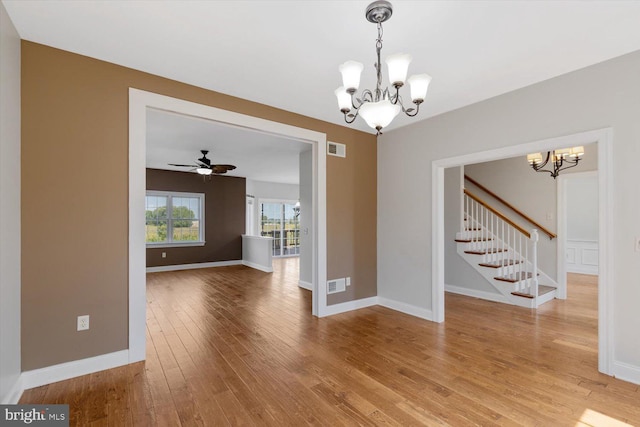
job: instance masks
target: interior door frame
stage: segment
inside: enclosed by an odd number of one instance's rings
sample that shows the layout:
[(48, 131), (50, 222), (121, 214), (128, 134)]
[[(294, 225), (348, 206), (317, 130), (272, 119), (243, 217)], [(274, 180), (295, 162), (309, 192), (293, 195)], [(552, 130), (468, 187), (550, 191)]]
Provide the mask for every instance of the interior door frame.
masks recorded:
[[(566, 189), (567, 181), (571, 179), (578, 179), (582, 177), (598, 177), (598, 170), (589, 171), (574, 173), (569, 173), (557, 176), (557, 218), (558, 222), (557, 253), (557, 263), (558, 279), (557, 281), (560, 286), (558, 292), (558, 298), (567, 299), (567, 285), (566, 280), (567, 270), (566, 266), (567, 238), (567, 191)], [(598, 241), (598, 252), (599, 250), (600, 243)], [(597, 197), (600, 198), (599, 191)]]
[(605, 128), (573, 134), (453, 157), (432, 161), (432, 275), (431, 279), (432, 297), (432, 319), (437, 322), (445, 322), (445, 292), (444, 273), (445, 269), (444, 200), (444, 172), (446, 168), (519, 156), (524, 156), (528, 153), (549, 151), (561, 147), (580, 146), (597, 143), (598, 163), (599, 221), (599, 275), (598, 298), (598, 370), (607, 375), (614, 375), (614, 350), (613, 346), (614, 328), (613, 294), (614, 274), (613, 267), (613, 193), (613, 128)]
[(327, 315), (326, 285), (327, 279), (327, 236), (326, 213), (326, 134), (319, 132), (196, 103), (134, 88), (129, 88), (129, 241), (128, 249), (129, 315), (129, 363), (145, 360), (146, 350), (146, 257), (144, 207), (146, 184), (146, 114), (148, 109), (155, 109), (214, 121), (228, 125), (279, 136), (312, 144), (312, 241), (312, 314), (319, 317)]

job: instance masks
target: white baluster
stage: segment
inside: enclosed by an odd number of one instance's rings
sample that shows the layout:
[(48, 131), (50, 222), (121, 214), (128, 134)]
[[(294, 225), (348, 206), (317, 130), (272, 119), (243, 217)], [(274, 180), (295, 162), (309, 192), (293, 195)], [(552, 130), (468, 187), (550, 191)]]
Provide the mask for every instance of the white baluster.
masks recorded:
[(538, 288), (539, 282), (538, 284), (537, 261), (537, 243), (539, 238), (537, 230), (533, 229), (531, 234), (532, 246), (532, 276), (533, 280), (532, 283), (533, 287), (533, 291), (532, 295), (536, 298), (536, 307), (538, 304), (537, 300), (538, 294)]

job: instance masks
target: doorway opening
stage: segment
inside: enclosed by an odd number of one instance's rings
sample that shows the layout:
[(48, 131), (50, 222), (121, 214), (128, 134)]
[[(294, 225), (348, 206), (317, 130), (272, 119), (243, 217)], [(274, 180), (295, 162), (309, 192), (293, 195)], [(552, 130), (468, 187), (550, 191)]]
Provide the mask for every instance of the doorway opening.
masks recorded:
[(557, 147), (577, 146), (596, 143), (598, 152), (598, 192), (600, 196), (598, 201), (599, 269), (598, 304), (598, 371), (609, 375), (613, 374), (613, 351), (611, 340), (613, 336), (612, 273), (609, 268), (612, 264), (613, 233), (612, 190), (613, 181), (612, 128), (603, 129), (543, 140), (433, 161), (432, 166), (432, 305), (433, 320), (442, 323), (445, 319), (445, 284), (444, 280), (445, 264), (445, 241), (449, 236), (445, 236), (445, 215), (444, 204), (445, 186), (444, 173), (446, 168), (525, 155), (532, 152), (550, 151)]
[(129, 274), (129, 363), (145, 360), (146, 344), (146, 305), (145, 206), (146, 122), (148, 109), (155, 109), (213, 121), (308, 143), (312, 145), (312, 202), (309, 214), (311, 218), (310, 225), (312, 261), (312, 314), (319, 317), (327, 314), (326, 288), (326, 135), (322, 133), (170, 97), (136, 89), (130, 87), (129, 94)]

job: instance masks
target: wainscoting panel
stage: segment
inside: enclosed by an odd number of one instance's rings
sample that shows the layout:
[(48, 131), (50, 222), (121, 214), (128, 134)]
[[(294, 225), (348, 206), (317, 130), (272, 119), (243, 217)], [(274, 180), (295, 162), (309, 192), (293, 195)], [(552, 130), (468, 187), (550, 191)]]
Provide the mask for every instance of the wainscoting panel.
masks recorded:
[(598, 260), (599, 254), (597, 241), (568, 240), (567, 242), (565, 259), (566, 261), (566, 272), (598, 275)]

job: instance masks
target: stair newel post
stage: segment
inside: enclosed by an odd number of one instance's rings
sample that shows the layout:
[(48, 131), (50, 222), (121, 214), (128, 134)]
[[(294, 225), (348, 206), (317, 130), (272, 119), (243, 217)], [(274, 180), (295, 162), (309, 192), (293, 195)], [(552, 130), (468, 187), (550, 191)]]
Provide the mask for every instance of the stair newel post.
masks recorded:
[(467, 197), (464, 192), (464, 181), (463, 179), (463, 184), (461, 185), (460, 200), (460, 235), (465, 237), (464, 238), (468, 237), (465, 227), (465, 215), (466, 209)]
[(532, 247), (532, 270), (533, 288), (533, 292), (532, 294), (535, 299), (537, 307), (538, 287), (538, 276), (537, 269), (538, 271), (537, 260), (537, 244), (539, 237), (537, 230), (533, 229), (531, 233)]

